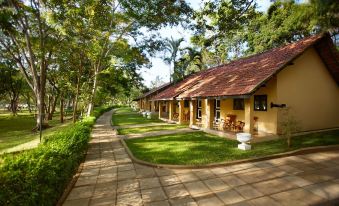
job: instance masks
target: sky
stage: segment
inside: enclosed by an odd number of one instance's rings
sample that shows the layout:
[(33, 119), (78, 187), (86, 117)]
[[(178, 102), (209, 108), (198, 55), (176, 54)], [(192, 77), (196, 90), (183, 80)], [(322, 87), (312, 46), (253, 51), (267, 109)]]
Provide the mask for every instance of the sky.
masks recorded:
[[(164, 63), (164, 61), (160, 58), (163, 54), (158, 54), (159, 57), (150, 59), (152, 66), (151, 68), (142, 68), (140, 71), (141, 75), (144, 80), (143, 83), (148, 87), (152, 86), (151, 85), (151, 81), (154, 81), (158, 75), (162, 80), (164, 82), (169, 82), (170, 66)], [(173, 28), (165, 28), (161, 30), (160, 31), (160, 35), (164, 38), (170, 38), (171, 36), (175, 39), (184, 38), (185, 40), (186, 45), (184, 43), (183, 46), (188, 46), (189, 40), (189, 39), (191, 35), (188, 30), (186, 31), (179, 27), (175, 27)], [(259, 8), (257, 9), (260, 11), (266, 12), (268, 8), (271, 3), (270, 0), (256, 0), (257, 3)], [(200, 8), (201, 0), (186, 0), (191, 6), (195, 10)]]

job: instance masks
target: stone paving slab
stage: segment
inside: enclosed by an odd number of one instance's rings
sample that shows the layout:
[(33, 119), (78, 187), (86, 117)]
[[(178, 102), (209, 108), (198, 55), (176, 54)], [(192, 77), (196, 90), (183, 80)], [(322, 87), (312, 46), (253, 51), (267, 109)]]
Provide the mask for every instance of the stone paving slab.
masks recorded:
[(315, 153), (274, 159), (258, 162), (202, 169), (176, 169), (154, 168), (138, 164), (131, 161), (116, 134), (116, 130), (112, 130), (110, 123), (113, 110), (101, 116), (94, 127), (82, 171), (76, 183), (73, 187), (63, 205), (71, 206), (102, 205), (123, 205), (164, 206), (169, 205), (182, 206), (210, 205), (215, 206), (220, 205), (269, 206), (282, 205), (339, 205), (339, 153), (334, 151)]

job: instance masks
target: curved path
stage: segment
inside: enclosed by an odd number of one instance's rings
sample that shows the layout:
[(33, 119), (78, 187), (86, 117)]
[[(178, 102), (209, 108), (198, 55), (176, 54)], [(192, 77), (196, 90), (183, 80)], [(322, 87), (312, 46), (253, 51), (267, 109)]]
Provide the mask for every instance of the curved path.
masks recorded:
[(64, 205), (80, 206), (87, 205), (157, 205), (161, 206), (172, 205), (209, 205), (213, 206), (226, 205), (334, 205), (339, 203), (339, 154), (335, 152), (323, 152), (275, 159), (253, 163), (240, 164), (232, 166), (189, 170), (185, 169), (162, 169), (149, 167), (133, 163), (124, 149), (111, 126), (110, 121), (113, 110), (101, 116), (95, 125), (83, 169), (79, 178), (65, 201)]

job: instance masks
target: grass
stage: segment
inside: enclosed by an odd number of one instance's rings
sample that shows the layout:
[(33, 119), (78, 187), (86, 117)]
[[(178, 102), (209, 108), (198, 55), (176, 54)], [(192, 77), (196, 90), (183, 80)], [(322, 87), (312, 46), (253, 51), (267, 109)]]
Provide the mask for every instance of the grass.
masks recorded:
[(136, 112), (134, 112), (131, 108), (123, 107), (117, 110), (115, 114), (113, 114), (112, 119), (112, 124), (118, 126), (128, 125), (141, 124), (152, 123), (156, 122), (160, 122), (162, 121), (156, 118), (148, 119), (144, 117)]
[(180, 125), (174, 124), (172, 125), (164, 125), (154, 126), (144, 127), (132, 128), (128, 128), (118, 129), (118, 133), (122, 135), (132, 134), (143, 133), (157, 131), (169, 130), (173, 130), (182, 128), (186, 128), (188, 126), (186, 125)]
[[(24, 112), (22, 113), (18, 113), (17, 117), (7, 113), (0, 113), (0, 151), (31, 141), (39, 137), (39, 133), (30, 131), (35, 127), (36, 121), (33, 113)], [(48, 136), (62, 126), (57, 115), (52, 119), (54, 120), (49, 120), (49, 124), (51, 127), (43, 131), (43, 137)]]
[(293, 150), (307, 147), (339, 144), (339, 130), (321, 133), (304, 135), (292, 139), (292, 148), (287, 148), (286, 140), (282, 139), (271, 141), (252, 144), (252, 150), (248, 151), (244, 151), (237, 149), (237, 141), (223, 138), (202, 132), (166, 135), (160, 136), (125, 140), (128, 146), (136, 158), (153, 163), (166, 164), (189, 165), (199, 165), (244, 159), (249, 158), (261, 157)]

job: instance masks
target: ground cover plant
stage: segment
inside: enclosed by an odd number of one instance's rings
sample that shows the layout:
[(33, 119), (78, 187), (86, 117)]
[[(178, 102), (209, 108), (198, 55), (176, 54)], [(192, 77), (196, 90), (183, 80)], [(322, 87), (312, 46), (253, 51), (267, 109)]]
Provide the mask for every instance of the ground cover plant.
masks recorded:
[(117, 110), (114, 115), (113, 113), (112, 120), (112, 124), (118, 126), (129, 125), (140, 124), (144, 124), (158, 122), (163, 122), (157, 118), (148, 119), (140, 114), (134, 111), (130, 108), (123, 107), (118, 109)]
[[(95, 116), (90, 116), (74, 124), (68, 126), (50, 136), (41, 144), (37, 148), (17, 154), (9, 154), (2, 156), (2, 162), (0, 166), (0, 205), (55, 205), (84, 157), (90, 135), (91, 128), (95, 121)], [(95, 115), (98, 116), (110, 108), (106, 107), (96, 109)]]
[(121, 135), (134, 134), (150, 132), (161, 131), (168, 130), (172, 130), (184, 128), (189, 127), (186, 125), (181, 125), (174, 124), (170, 125), (164, 125), (152, 126), (144, 127), (130, 128), (126, 128), (118, 129), (118, 133)]
[(260, 157), (294, 150), (307, 147), (327, 145), (334, 145), (339, 144), (339, 130), (332, 131), (305, 135), (294, 137), (290, 148), (287, 147), (286, 139), (282, 139), (252, 144), (252, 150), (248, 151), (244, 151), (237, 149), (238, 142), (202, 132), (165, 135), (153, 137), (130, 139), (124, 140), (136, 158), (153, 163), (167, 164), (190, 165), (198, 165), (251, 158)]

